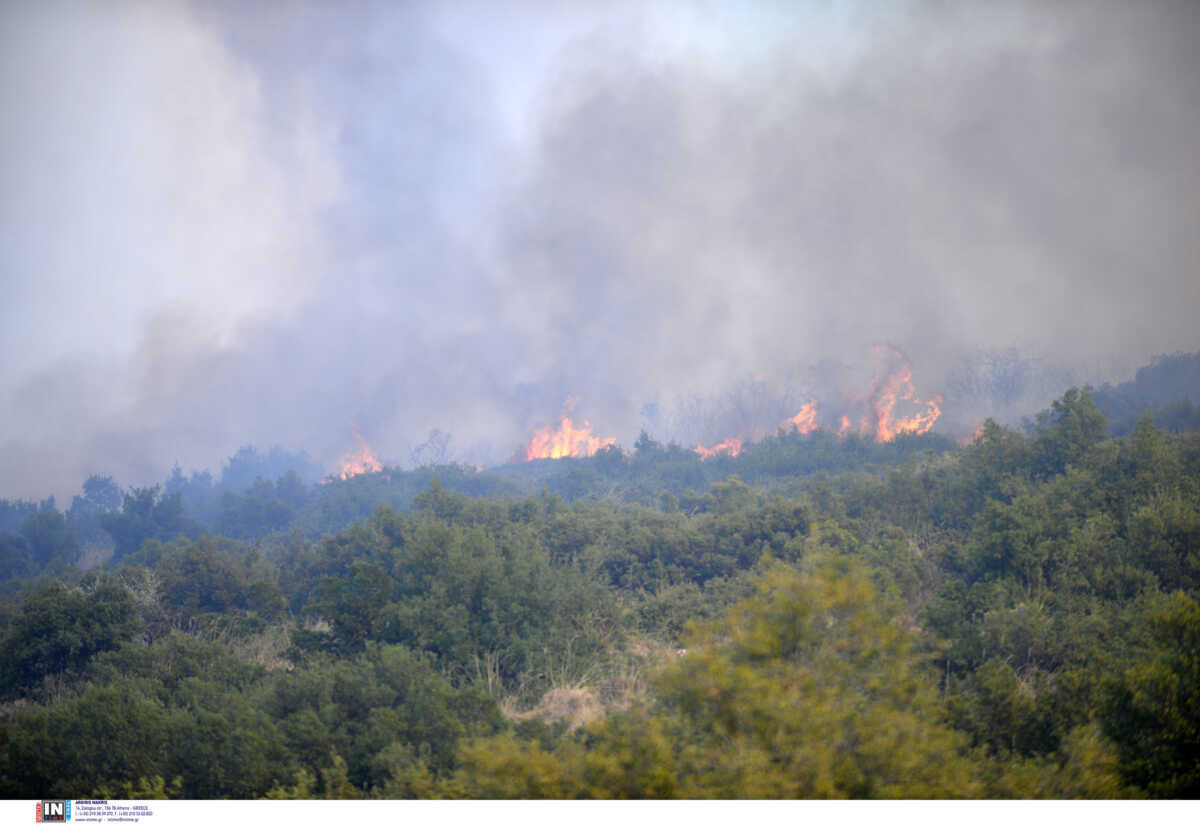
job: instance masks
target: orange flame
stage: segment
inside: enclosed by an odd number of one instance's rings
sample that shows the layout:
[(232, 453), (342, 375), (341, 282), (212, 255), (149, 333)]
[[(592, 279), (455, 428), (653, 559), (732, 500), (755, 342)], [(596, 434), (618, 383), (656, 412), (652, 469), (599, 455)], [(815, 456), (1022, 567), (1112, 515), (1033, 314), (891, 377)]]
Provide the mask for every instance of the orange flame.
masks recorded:
[(980, 422), (974, 429), (972, 433), (968, 434), (964, 434), (956, 438), (956, 443), (960, 446), (968, 446), (977, 442), (984, 432), (985, 427), (984, 422)]
[[(912, 366), (898, 350), (891, 347), (876, 346), (876, 354), (878, 362), (876, 377), (872, 382), (868, 398), (870, 408), (860, 425), (860, 432), (873, 435), (878, 441), (887, 442), (902, 434), (922, 434), (929, 431), (941, 414), (940, 406), (942, 399), (940, 395), (934, 395), (931, 400), (922, 401), (917, 397), (915, 387), (912, 382)], [(921, 411), (916, 411), (907, 416), (896, 415), (896, 406), (901, 400), (926, 407)]]
[(799, 434), (808, 434), (818, 428), (817, 419), (817, 404), (815, 400), (810, 400), (808, 403), (804, 404), (798, 413), (784, 422), (784, 426), (789, 424), (795, 427)]
[(576, 428), (570, 417), (564, 415), (557, 427), (548, 426), (534, 434), (530, 441), (518, 452), (518, 458), (525, 461), (540, 459), (558, 459), (566, 457), (589, 457), (601, 449), (615, 443), (615, 438), (598, 438), (593, 436), (590, 423), (585, 421), (581, 427)]
[(705, 447), (698, 444), (694, 447), (694, 451), (699, 454), (701, 460), (706, 460), (715, 456), (721, 453), (725, 453), (731, 457), (735, 457), (741, 452), (743, 445), (742, 439), (735, 437), (731, 437), (711, 447)]
[[(866, 396), (856, 398), (856, 404), (866, 404), (866, 410), (859, 423), (858, 431), (881, 442), (890, 441), (903, 434), (922, 434), (928, 432), (941, 415), (942, 396), (936, 395), (925, 402), (918, 397), (912, 379), (913, 368), (901, 352), (889, 346), (877, 346), (875, 351), (877, 360), (876, 373)], [(804, 404), (798, 413), (781, 424), (782, 430), (792, 427), (800, 434), (807, 434), (823, 428), (818, 421), (817, 400), (811, 400)], [(731, 438), (711, 448), (696, 445), (695, 450), (704, 459), (723, 452), (735, 457), (742, 450), (741, 438)], [(841, 415), (836, 434), (843, 437), (855, 428), (849, 415)], [(909, 410), (907, 415), (899, 413), (898, 408)]]
[[(809, 400), (796, 415), (780, 423), (780, 428), (794, 427), (799, 434), (807, 434), (819, 428), (817, 421), (817, 404), (816, 400)], [(705, 447), (699, 444), (694, 447), (694, 451), (700, 455), (701, 460), (706, 460), (720, 454), (725, 454), (732, 458), (740, 454), (745, 444), (742, 438), (734, 436), (727, 439), (711, 447)]]
[(372, 450), (358, 431), (356, 424), (353, 428), (353, 433), (360, 446), (359, 450), (351, 450), (340, 458), (340, 479), (346, 480), (357, 475), (380, 472), (383, 467), (381, 462), (377, 459)]

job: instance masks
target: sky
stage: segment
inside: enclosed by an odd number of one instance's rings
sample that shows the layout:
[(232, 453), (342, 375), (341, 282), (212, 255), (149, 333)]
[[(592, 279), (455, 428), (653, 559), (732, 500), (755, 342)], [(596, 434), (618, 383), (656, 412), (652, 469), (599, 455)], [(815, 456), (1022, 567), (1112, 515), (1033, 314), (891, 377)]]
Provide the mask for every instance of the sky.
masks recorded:
[[(404, 465), (434, 429), (450, 435), (448, 458), (485, 465), (500, 462), (565, 410), (627, 446), (643, 428), (662, 440), (718, 440), (819, 397), (834, 403), (870, 381), (873, 346), (885, 343), (908, 356), (921, 395), (945, 394), (946, 432), (983, 414), (1027, 415), (1070, 380), (1123, 380), (1156, 354), (1200, 350), (1200, 151), (1200, 5), (1193, 2), (663, 2), (247, 3), (107, 2), (0, 3), (0, 497), (68, 497), (93, 472), (133, 486), (161, 481), (173, 467), (214, 470), (242, 444), (303, 450), (331, 469), (359, 431), (386, 462)], [(1003, 410), (954, 390), (1013, 357), (1045, 379)]]

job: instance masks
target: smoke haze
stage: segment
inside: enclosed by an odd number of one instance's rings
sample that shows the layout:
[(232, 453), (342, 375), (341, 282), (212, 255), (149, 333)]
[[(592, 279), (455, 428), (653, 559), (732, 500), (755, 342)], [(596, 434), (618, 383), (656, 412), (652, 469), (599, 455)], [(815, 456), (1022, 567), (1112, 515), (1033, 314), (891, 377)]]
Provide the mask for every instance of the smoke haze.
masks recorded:
[(887, 342), (908, 356), (921, 397), (946, 395), (944, 426), (969, 427), (981, 414), (1025, 415), (1073, 380), (1122, 379), (1156, 353), (1200, 349), (1200, 152), (1200, 5), (1193, 3), (713, 3), (202, 4), (129, 2), (102, 4), (5, 4), (0, 11), (0, 284), (0, 496), (67, 495), (94, 471), (128, 484), (160, 481), (173, 466), (214, 469), (243, 443), (306, 450), (330, 469), (358, 429), (386, 462), (402, 462), (437, 429), (452, 435), (444, 457), (478, 463), (502, 462), (576, 396), (575, 419), (628, 446), (643, 427), (660, 439), (717, 440), (753, 427), (771, 429), (811, 397), (833, 406), (871, 383), (873, 345)]

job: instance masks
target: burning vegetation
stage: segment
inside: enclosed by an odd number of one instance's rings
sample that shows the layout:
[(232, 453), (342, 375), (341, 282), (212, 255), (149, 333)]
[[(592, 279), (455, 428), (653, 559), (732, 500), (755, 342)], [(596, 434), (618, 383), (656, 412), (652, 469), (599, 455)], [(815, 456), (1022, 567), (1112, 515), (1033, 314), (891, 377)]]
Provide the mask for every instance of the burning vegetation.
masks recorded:
[(817, 419), (817, 404), (815, 400), (811, 400), (804, 405), (798, 414), (787, 420), (784, 425), (790, 425), (794, 427), (799, 434), (808, 434), (818, 428)]
[[(884, 443), (903, 435), (928, 433), (941, 415), (941, 395), (933, 395), (927, 401), (919, 397), (913, 381), (913, 368), (907, 358), (895, 347), (879, 345), (875, 349), (876, 362), (874, 376), (865, 394), (852, 397), (838, 405), (828, 424), (822, 423), (818, 401), (810, 398), (796, 414), (779, 423), (780, 430), (807, 434), (823, 429), (845, 438), (851, 431)], [(558, 423), (539, 429), (513, 456), (513, 462), (568, 458), (586, 458), (615, 443), (617, 439), (598, 437), (587, 420), (577, 425), (571, 416), (576, 398), (568, 396)], [(354, 435), (361, 447), (342, 456), (339, 475), (343, 479), (382, 470), (382, 465), (355, 427)], [(707, 447), (698, 443), (692, 449), (703, 460), (720, 456), (737, 457), (751, 441), (752, 435), (744, 432)]]
[(370, 447), (354, 425), (353, 434), (359, 445), (357, 450), (350, 450), (341, 457), (339, 464), (339, 476), (343, 481), (358, 475), (381, 472), (383, 466)]
[(693, 450), (698, 453), (702, 460), (714, 457), (719, 454), (725, 454), (731, 457), (735, 457), (741, 452), (743, 445), (742, 439), (735, 437), (731, 437), (722, 442), (711, 447), (705, 447), (701, 445), (696, 445)]
[[(882, 442), (887, 442), (902, 434), (922, 434), (930, 430), (941, 414), (941, 396), (935, 394), (928, 402), (918, 399), (912, 379), (913, 370), (908, 360), (897, 350), (891, 347), (876, 346), (877, 367), (867, 400), (869, 413), (861, 422), (859, 431), (864, 434), (870, 434)], [(906, 416), (901, 416), (895, 408), (903, 402), (918, 408)]]
[(558, 424), (545, 427), (534, 434), (532, 438), (517, 453), (514, 460), (529, 461), (540, 459), (558, 459), (570, 457), (590, 457), (602, 448), (615, 444), (615, 438), (601, 438), (594, 436), (589, 422), (585, 420), (581, 426), (576, 426), (569, 415), (573, 410), (575, 399), (569, 396), (564, 404), (564, 411)]
[[(784, 431), (793, 430), (800, 434), (807, 434), (825, 428), (843, 437), (853, 431), (881, 442), (888, 442), (901, 435), (928, 433), (941, 415), (942, 396), (934, 395), (928, 400), (921, 400), (912, 381), (913, 369), (906, 357), (893, 347), (880, 345), (875, 348), (876, 364), (875, 375), (865, 396), (853, 399), (852, 403), (861, 408), (858, 426), (854, 425), (850, 414), (841, 414), (836, 429), (822, 426), (819, 421), (818, 402), (810, 399), (798, 413), (779, 424)], [(743, 438), (731, 437), (711, 448), (696, 444), (694, 451), (704, 460), (720, 454), (736, 455), (742, 450)]]

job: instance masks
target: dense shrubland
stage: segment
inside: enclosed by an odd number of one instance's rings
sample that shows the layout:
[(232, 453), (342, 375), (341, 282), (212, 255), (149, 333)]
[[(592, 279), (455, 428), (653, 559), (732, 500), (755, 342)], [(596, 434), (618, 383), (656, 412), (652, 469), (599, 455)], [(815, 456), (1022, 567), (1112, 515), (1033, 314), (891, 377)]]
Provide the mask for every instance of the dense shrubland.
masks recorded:
[[(8, 797), (124, 795), (198, 797), (1194, 797), (1200, 793), (1200, 434), (1165, 430), (1146, 414), (1117, 435), (1088, 391), (1070, 390), (1024, 433), (988, 422), (970, 447), (930, 435), (888, 442), (782, 432), (732, 457), (701, 461), (688, 450), (642, 438), (632, 450), (484, 472), (455, 466), (384, 472), (316, 485), (276, 452), (263, 465), (281, 471), (236, 483), (177, 473), (161, 488), (121, 490), (109, 478), (93, 477), (64, 513), (52, 503), (0, 502), (0, 793)], [(244, 476), (253, 452), (230, 462)]]

